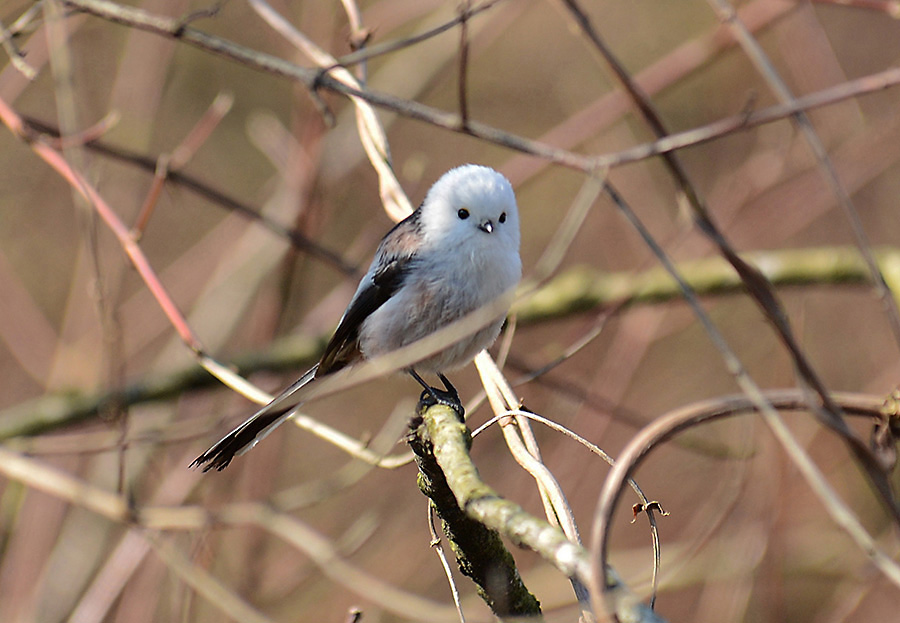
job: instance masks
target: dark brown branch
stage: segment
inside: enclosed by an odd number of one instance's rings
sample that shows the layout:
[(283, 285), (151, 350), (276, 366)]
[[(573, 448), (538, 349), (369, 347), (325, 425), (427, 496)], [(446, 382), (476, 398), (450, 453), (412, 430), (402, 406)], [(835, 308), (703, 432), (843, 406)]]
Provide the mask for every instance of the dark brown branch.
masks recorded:
[(470, 0), (466, 0), (461, 10), (464, 17), (460, 22), (460, 42), (458, 76), (458, 88), (459, 110), (461, 121), (461, 127), (464, 128), (469, 124), (468, 101), (467, 88), (469, 44), (468, 37), (468, 20), (467, 16), (470, 10)]
[[(895, 521), (900, 525), (900, 509), (891, 487), (872, 452), (848, 427), (839, 406), (832, 401), (826, 387), (802, 350), (793, 333), (789, 319), (771, 284), (760, 271), (740, 257), (716, 225), (704, 200), (694, 186), (681, 163), (674, 153), (662, 153), (663, 160), (692, 209), (696, 225), (716, 246), (722, 255), (738, 273), (748, 293), (771, 323), (793, 360), (801, 385), (810, 391), (809, 406), (824, 424), (840, 435), (879, 492), (885, 506), (889, 508)], [(656, 256), (678, 281), (685, 296), (732, 373), (750, 397), (760, 391), (723, 337), (697, 302), (689, 287), (674, 271), (674, 267), (628, 206), (620, 194), (607, 183), (606, 192), (635, 227)], [(568, 9), (584, 34), (608, 64), (633, 100), (652, 131), (660, 138), (667, 136), (668, 131), (648, 96), (633, 79), (602, 39), (576, 0), (561, 0)], [(864, 246), (862, 251), (869, 267), (874, 266), (878, 284), (884, 283), (868, 248)], [(764, 411), (768, 405), (758, 403), (758, 407)], [(751, 37), (744, 28), (741, 35)], [(732, 10), (730, 17), (737, 19)]]
[[(617, 166), (704, 142), (742, 130), (789, 117), (798, 110), (820, 107), (894, 86), (900, 83), (900, 69), (892, 69), (797, 99), (790, 105), (773, 106), (751, 114), (725, 119), (692, 131), (669, 136), (656, 142), (614, 154), (597, 156), (586, 156), (513, 134), (476, 121), (470, 121), (463, 131), (460, 116), (388, 94), (368, 89), (353, 89), (328, 76), (327, 69), (319, 71), (301, 67), (280, 59), (189, 28), (178, 29), (180, 22), (102, 0), (63, 0), (66, 6), (127, 26), (182, 40), (186, 43), (256, 69), (298, 81), (313, 91), (319, 88), (358, 97), (377, 107), (447, 130), (465, 133), (485, 141), (579, 171), (589, 172), (609, 166)], [(695, 138), (688, 135), (693, 131), (699, 132)]]

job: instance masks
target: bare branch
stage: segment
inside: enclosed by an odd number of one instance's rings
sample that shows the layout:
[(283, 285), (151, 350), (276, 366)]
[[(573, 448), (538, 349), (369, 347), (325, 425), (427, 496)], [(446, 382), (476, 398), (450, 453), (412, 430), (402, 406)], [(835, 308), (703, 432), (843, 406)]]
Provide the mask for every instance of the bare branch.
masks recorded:
[[(619, 457), (604, 485), (599, 499), (592, 534), (592, 551), (599, 552), (600, 564), (604, 564), (607, 558), (609, 529), (621, 490), (643, 460), (654, 449), (678, 433), (698, 425), (741, 414), (760, 411), (755, 401), (741, 396), (720, 398), (685, 406), (657, 418), (630, 441)], [(805, 476), (837, 524), (842, 527), (894, 586), (900, 586), (900, 566), (885, 552), (881, 549), (850, 510), (827, 483), (825, 478), (800, 446), (780, 439), (795, 465), (805, 472)], [(851, 394), (833, 394), (831, 398), (846, 414), (868, 418), (874, 422), (882, 421), (885, 417), (882, 412), (883, 398)], [(776, 409), (783, 411), (809, 411), (806, 394), (801, 389), (766, 393), (766, 402)], [(771, 427), (776, 436), (785, 435), (786, 429)]]
[[(849, 193), (840, 179), (823, 143), (808, 117), (802, 109), (792, 115), (792, 119), (800, 129), (817, 160), (825, 179), (841, 206), (849, 222), (857, 244), (871, 274), (871, 278), (877, 294), (880, 298), (896, 342), (900, 346), (900, 308), (875, 259), (868, 236), (863, 226)], [(782, 103), (791, 103), (796, 100), (787, 85), (780, 77), (759, 43), (745, 26), (728, 0), (707, 0), (721, 21), (729, 26), (735, 34), (745, 52), (775, 94)], [(815, 389), (817, 384), (811, 383)]]
[(681, 134), (661, 139), (657, 147), (636, 147), (649, 152), (644, 155), (626, 154), (620, 163), (617, 156), (586, 156), (510, 133), (472, 119), (462, 130), (461, 116), (371, 89), (354, 89), (329, 76), (326, 70), (318, 72), (190, 28), (180, 29), (178, 21), (159, 17), (141, 10), (127, 8), (105, 0), (63, 0), (67, 6), (118, 23), (173, 38), (256, 69), (298, 81), (311, 90), (324, 89), (365, 100), (373, 105), (446, 130), (465, 133), (485, 141), (579, 171), (590, 172), (609, 166), (615, 166), (703, 142), (741, 130), (788, 117), (798, 110), (822, 106), (900, 84), (900, 70), (887, 70), (853, 83), (846, 89), (837, 87), (797, 100), (791, 105), (768, 108), (756, 114), (744, 115), (724, 120), (692, 139)]
[[(302, 233), (277, 222), (250, 206), (185, 172), (168, 169), (166, 179), (171, 183), (189, 190), (217, 205), (227, 208), (259, 223), (273, 233), (287, 240), (297, 248), (330, 265), (346, 275), (356, 275), (358, 268), (348, 262), (335, 252), (306, 237)], [(84, 143), (85, 149), (131, 165), (152, 174), (156, 172), (160, 156), (146, 156), (95, 138)], [(46, 135), (46, 139), (55, 149), (60, 149), (63, 144), (50, 142), (50, 137), (59, 137), (59, 129), (34, 118), (22, 115), (21, 120), (29, 129), (29, 134), (36, 137), (39, 133)]]

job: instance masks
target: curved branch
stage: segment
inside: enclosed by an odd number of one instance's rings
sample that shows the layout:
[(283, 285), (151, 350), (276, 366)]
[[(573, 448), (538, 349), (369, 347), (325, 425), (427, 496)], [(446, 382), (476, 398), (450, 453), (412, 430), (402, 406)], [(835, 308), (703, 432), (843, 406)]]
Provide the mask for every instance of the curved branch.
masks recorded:
[[(756, 404), (744, 395), (713, 399), (689, 405), (675, 410), (656, 419), (636, 435), (621, 453), (605, 482), (598, 503), (592, 530), (591, 550), (597, 569), (607, 564), (609, 532), (621, 492), (637, 468), (652, 450), (678, 433), (697, 425), (741, 414), (759, 412)], [(838, 506), (838, 512), (832, 512), (832, 516), (848, 533), (879, 569), (896, 585), (900, 586), (900, 567), (880, 549), (856, 519), (832, 493), (833, 499), (826, 499), (817, 491), (826, 506)], [(882, 423), (885, 417), (882, 413), (883, 397), (846, 393), (834, 393), (829, 396), (847, 415), (865, 417)], [(780, 411), (809, 411), (808, 398), (801, 389), (762, 392), (768, 404)], [(616, 605), (615, 594), (605, 598), (611, 612)], [(609, 589), (604, 588), (604, 593), (608, 595)]]

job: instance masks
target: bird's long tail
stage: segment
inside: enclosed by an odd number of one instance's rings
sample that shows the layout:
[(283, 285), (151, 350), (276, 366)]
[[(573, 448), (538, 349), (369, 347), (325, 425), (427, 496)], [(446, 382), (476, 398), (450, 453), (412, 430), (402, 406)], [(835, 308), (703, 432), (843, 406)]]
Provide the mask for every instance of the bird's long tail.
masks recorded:
[(273, 400), (212, 446), (192, 463), (190, 467), (203, 466), (203, 472), (213, 469), (221, 471), (230, 463), (233, 458), (248, 451), (286, 420), (290, 418), (302, 403), (296, 396), (297, 392), (315, 378), (317, 367), (315, 366)]

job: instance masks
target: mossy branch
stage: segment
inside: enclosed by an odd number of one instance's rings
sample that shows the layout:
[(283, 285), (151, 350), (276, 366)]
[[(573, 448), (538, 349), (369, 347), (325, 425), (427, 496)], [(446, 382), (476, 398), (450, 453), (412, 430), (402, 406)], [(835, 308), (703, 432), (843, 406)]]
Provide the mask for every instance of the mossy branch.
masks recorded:
[[(428, 498), (442, 521), (444, 533), (455, 555), (461, 572), (474, 582), (480, 595), (495, 614), (502, 619), (541, 616), (540, 603), (522, 582), (512, 556), (503, 543), (498, 533), (465, 512), (447, 481), (438, 456), (450, 474), (456, 475), (457, 486), (465, 488), (473, 498), (491, 498), (503, 502), (479, 478), (474, 466), (468, 459), (467, 449), (471, 442), (470, 432), (450, 408), (439, 405), (431, 408), (410, 435), (408, 442), (415, 455), (419, 470), (418, 483), (421, 490)], [(431, 436), (434, 428), (437, 436)]]
[[(580, 267), (567, 270), (518, 303), (514, 309), (521, 324), (532, 324), (610, 306), (624, 301), (631, 305), (661, 303), (680, 298), (678, 286), (662, 268), (653, 268), (646, 271), (606, 273), (592, 267)], [(190, 390), (219, 383), (199, 366), (192, 366), (155, 379), (146, 379), (124, 388), (96, 394), (86, 394), (74, 391), (44, 396), (0, 411), (0, 441), (19, 436), (39, 434), (93, 418), (111, 405), (126, 407), (141, 403), (168, 399)], [(869, 273), (857, 250), (852, 247), (825, 247), (817, 248), (746, 253), (744, 257), (761, 271), (776, 286), (825, 286), (869, 283)], [(327, 336), (316, 338), (290, 338), (276, 342), (264, 352), (247, 354), (234, 360), (234, 365), (243, 376), (263, 370), (301, 370), (316, 360)], [(735, 271), (720, 256), (681, 262), (677, 269), (699, 295), (707, 296), (740, 293), (744, 286)], [(889, 247), (876, 249), (875, 255), (892, 291), (900, 293), (900, 249)]]
[[(569, 578), (575, 577), (586, 585), (591, 572), (588, 552), (580, 545), (569, 541), (559, 529), (528, 513), (518, 505), (501, 497), (481, 479), (469, 456), (470, 432), (451, 409), (442, 405), (436, 405), (421, 411), (422, 418), (414, 423), (409, 440), (420, 468), (419, 483), (422, 490), (430, 499), (444, 523), (444, 528), (462, 571), (477, 583), (481, 595), (499, 617), (540, 615), (539, 604), (521, 582), (512, 557), (500, 539), (500, 534), (521, 547), (535, 551)], [(616, 595), (616, 613), (620, 621), (647, 623), (661, 621), (646, 605), (638, 601), (610, 568), (606, 581)]]
[[(74, 390), (47, 395), (14, 405), (0, 412), (0, 441), (22, 436), (34, 436), (92, 419), (116, 407), (128, 407), (143, 403), (171, 399), (191, 390), (219, 385), (218, 381), (199, 365), (192, 365), (158, 377), (145, 379), (126, 387), (93, 394), (87, 394)], [(232, 366), (238, 374), (245, 376), (262, 370), (277, 371), (304, 369), (312, 365), (318, 358), (325, 344), (325, 338), (291, 337), (278, 341), (265, 351), (246, 353), (232, 360)]]
[[(681, 292), (675, 280), (660, 266), (641, 272), (624, 272), (606, 273), (587, 266), (569, 269), (550, 281), (514, 308), (520, 323), (534, 323), (623, 302), (633, 305), (664, 302), (680, 298)], [(823, 247), (817, 248), (750, 252), (741, 256), (756, 268), (776, 287), (799, 286), (863, 285), (870, 283), (870, 274), (864, 261), (855, 247)], [(735, 270), (720, 256), (680, 262), (676, 268), (698, 295), (707, 296), (744, 292), (744, 284)], [(884, 247), (875, 250), (875, 256), (891, 290), (900, 294), (900, 248)]]

